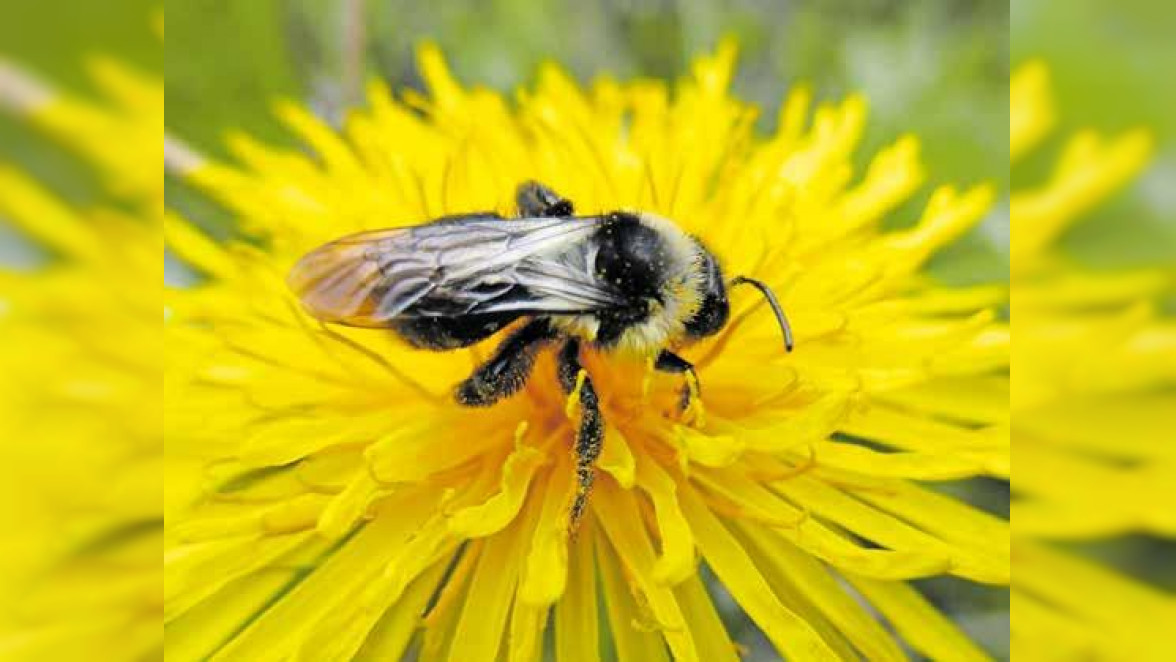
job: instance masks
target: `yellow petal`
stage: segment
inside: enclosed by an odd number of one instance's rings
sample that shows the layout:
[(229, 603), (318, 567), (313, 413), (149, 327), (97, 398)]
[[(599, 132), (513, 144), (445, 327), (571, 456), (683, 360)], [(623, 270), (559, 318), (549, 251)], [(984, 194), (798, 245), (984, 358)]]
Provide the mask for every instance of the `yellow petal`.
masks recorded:
[(473, 573), (459, 620), (452, 639), (447, 659), (451, 662), (465, 662), (470, 660), (496, 657), (503, 639), (511, 602), (507, 597), (515, 590), (520, 564), (517, 557), (523, 545), (521, 525), (517, 522), (499, 535), (488, 537)]
[(868, 167), (865, 180), (842, 196), (839, 211), (844, 224), (843, 232), (848, 233), (858, 228), (873, 224), (912, 194), (922, 182), (925, 176), (919, 161), (919, 142), (914, 136), (906, 135), (890, 146), (880, 151), (874, 158)]
[(1007, 377), (978, 377), (945, 378), (878, 395), (880, 400), (912, 409), (918, 412), (937, 415), (959, 421), (986, 424), (1009, 420), (1009, 389)]
[(629, 490), (635, 483), (635, 477), (636, 463), (628, 442), (615, 426), (606, 426), (604, 441), (601, 453), (597, 460), (596, 465), (602, 470), (610, 474), (623, 487)]
[(362, 171), (353, 151), (335, 131), (300, 105), (285, 102), (277, 104), (276, 111), (280, 119), (303, 139), (322, 159), (327, 168), (337, 171), (339, 177), (360, 177)]
[[(942, 545), (896, 546), (891, 550), (866, 547), (785, 500), (759, 483), (734, 473), (728, 472), (720, 476), (699, 474), (698, 481), (710, 492), (730, 500), (737, 509), (732, 513), (735, 517), (759, 520), (808, 553), (841, 569), (880, 578), (899, 579), (928, 576), (942, 572), (950, 567), (950, 555)], [(802, 475), (776, 484), (778, 491), (807, 509), (824, 514), (824, 504), (812, 504), (804, 492), (788, 489), (796, 483), (811, 480)], [(835, 507), (829, 507), (827, 518), (837, 524), (840, 514)], [(891, 520), (899, 532), (904, 528), (899, 522)], [(884, 533), (875, 542), (888, 539)], [(872, 509), (862, 508), (870, 514), (877, 512)], [(828, 502), (841, 506), (835, 500)], [(928, 543), (935, 542), (924, 536)]]
[[(217, 655), (217, 660), (247, 660), (282, 659), (290, 655), (320, 628), (330, 624), (332, 619), (339, 620), (339, 609), (351, 615), (353, 621), (361, 622), (353, 615), (366, 605), (357, 599), (381, 573), (387, 562), (388, 551), (402, 544), (425, 517), (424, 513), (406, 508), (400, 517), (382, 517), (376, 519), (317, 562), (313, 571), (254, 621)], [(415, 501), (404, 501), (405, 506), (422, 506), (426, 500), (419, 498)], [(365, 622), (369, 629), (382, 611)]]
[(656, 561), (652, 545), (641, 521), (638, 504), (632, 493), (621, 489), (606, 479), (595, 489), (593, 511), (608, 515), (596, 519), (625, 568), (648, 605), (650, 616), (664, 637), (676, 660), (697, 660), (698, 656), (694, 641), (671, 590), (653, 579)]
[(890, 265), (892, 269), (911, 270), (920, 265), (938, 249), (956, 239), (982, 219), (990, 207), (995, 196), (995, 189), (990, 186), (976, 186), (957, 196), (949, 187), (941, 187), (934, 192), (923, 216), (914, 229), (895, 236), (891, 243), (905, 254)]
[(581, 524), (580, 535), (571, 543), (569, 576), (567, 589), (561, 599), (555, 606), (554, 628), (555, 636), (555, 657), (558, 662), (597, 662), (600, 658), (599, 648), (597, 582), (593, 549), (596, 533), (590, 516)]
[(734, 437), (723, 435), (708, 435), (688, 426), (682, 425), (675, 425), (672, 434), (672, 439), (681, 450), (685, 458), (700, 465), (710, 467), (718, 467), (727, 466), (736, 461), (742, 453), (745, 447), (741, 441)]
[(849, 594), (836, 576), (814, 559), (789, 543), (750, 523), (740, 521), (738, 529), (749, 543), (747, 550), (776, 590), (788, 585), (798, 598), (808, 604), (830, 623), (833, 631), (848, 639), (867, 660), (882, 662), (888, 660), (899, 662), (905, 660), (906, 656), (874, 616), (864, 609), (857, 599)]
[(163, 225), (165, 244), (186, 263), (204, 273), (217, 278), (230, 278), (236, 271), (231, 259), (221, 246), (193, 226), (190, 222), (182, 220), (176, 215), (170, 212), (165, 214)]
[(451, 568), (427, 613), (421, 623), (424, 630), (420, 648), (420, 656), (425, 659), (434, 660), (444, 659), (452, 645), (454, 633), (462, 613), (461, 606), (484, 545), (484, 540), (478, 539), (463, 546), (458, 552), (459, 558), (456, 563), (450, 563)]
[(1013, 194), (1010, 201), (1011, 224), (1016, 228), (1011, 235), (1010, 256), (1014, 273), (1032, 266), (1038, 253), (1051, 244), (1063, 230), (1079, 216), (1135, 176), (1150, 158), (1152, 143), (1150, 135), (1138, 129), (1111, 140), (1104, 140), (1092, 132), (1079, 133), (1070, 140), (1051, 181), (1040, 190), (1020, 191)]
[(96, 241), (90, 226), (71, 209), (44, 190), (36, 183), (17, 170), (7, 167), (0, 167), (0, 209), (8, 219), (30, 234), (34, 240), (45, 247), (80, 260), (100, 260), (101, 242)]
[(381, 493), (380, 487), (368, 472), (364, 471), (356, 474), (342, 492), (331, 500), (319, 518), (317, 528), (318, 532), (329, 539), (338, 539), (354, 527), (364, 515), (368, 507)]
[(460, 86), (454, 79), (440, 50), (434, 43), (424, 42), (417, 48), (416, 55), (421, 74), (432, 98), (442, 107), (457, 106), (464, 97), (464, 93)]
[(518, 599), (532, 606), (540, 606), (552, 604), (564, 593), (568, 572), (568, 514), (572, 498), (575, 493), (574, 472), (566, 455), (561, 455), (561, 459), (552, 468), (547, 477), (545, 489), (540, 493), (537, 485), (535, 492), (543, 495), (541, 501), (542, 507), (523, 567)]
[(739, 662), (740, 657), (737, 650), (720, 618), (715, 606), (702, 581), (698, 575), (694, 575), (674, 587), (675, 596), (692, 631), (699, 650), (699, 659), (709, 662)]
[(307, 637), (299, 652), (309, 662), (344, 662), (366, 660), (400, 660), (416, 632), (421, 626), (421, 616), (432, 599), (449, 565), (449, 559), (443, 559), (416, 577), (396, 603), (384, 610), (380, 620), (368, 631), (365, 624), (373, 620), (368, 610), (359, 619), (338, 611)]
[(168, 550), (164, 558), (165, 584), (165, 622), (179, 616), (235, 579), (246, 576), (271, 563), (276, 559), (308, 541), (308, 533), (302, 533), (265, 537), (250, 536), (182, 546)]
[(1067, 614), (1022, 592), (1014, 591), (1010, 597), (1010, 647), (1013, 659), (1029, 659), (1047, 662), (1065, 662), (1078, 659), (1112, 659), (1123, 651), (1123, 647), (1115, 639), (1113, 634), (1100, 628), (1092, 628), (1081, 620), (1067, 618)]
[(236, 582), (171, 622), (164, 627), (168, 660), (176, 662), (194, 662), (207, 659), (227, 640), (240, 629), (241, 624), (249, 620), (279, 594), (282, 588), (289, 584), (295, 576), (294, 570), (271, 570), (253, 574)]
[(968, 578), (983, 582), (1007, 583), (1009, 576), (1009, 534), (1008, 523), (967, 504), (907, 482), (893, 481), (870, 481), (875, 485), (886, 485), (885, 493), (868, 489), (854, 491), (858, 497), (919, 527), (953, 546), (959, 559), (955, 571)]
[(314, 527), (328, 500), (325, 496), (317, 494), (303, 494), (274, 504), (236, 508), (219, 516), (204, 517), (195, 516), (172, 527), (171, 535), (176, 541), (195, 542), (252, 534), (270, 534), (291, 533)]
[(1041, 61), (1033, 61), (1022, 65), (1015, 71), (1010, 82), (1010, 157), (1014, 162), (1036, 144), (1053, 126), (1055, 119), (1049, 93), (1048, 69)]
[(548, 607), (529, 604), (520, 600), (515, 600), (512, 612), (508, 642), (507, 662), (534, 662), (539, 659), (543, 633), (547, 623)]
[(793, 412), (789, 412), (756, 428), (739, 427), (733, 424), (718, 423), (718, 428), (747, 444), (748, 449), (769, 453), (775, 453), (796, 449), (823, 439), (835, 431), (850, 409), (851, 396), (843, 393), (831, 393)]
[(984, 662), (992, 659), (972, 642), (949, 620), (910, 585), (899, 582), (887, 582), (851, 576), (846, 577), (913, 648), (931, 660), (958, 660), (962, 662)]
[(937, 481), (967, 478), (985, 473), (987, 466), (992, 466), (996, 463), (985, 458), (967, 454), (894, 453), (881, 453), (862, 446), (832, 442), (826, 442), (815, 451), (819, 463), (834, 468), (886, 477), (905, 478), (928, 481)]
[(609, 631), (614, 638), (618, 659), (657, 662), (669, 662), (669, 656), (663, 639), (649, 623), (649, 617), (642, 613), (636, 599), (639, 589), (627, 580), (616, 552), (602, 535), (598, 535), (594, 546), (600, 570), (601, 582), (609, 623)]
[[(1157, 588), (1121, 575), (1107, 567), (1081, 558), (1073, 554), (1063, 553), (1031, 539), (1018, 537), (1013, 546), (1018, 569), (1015, 579), (1017, 589), (1033, 595), (1051, 605), (1055, 612), (1068, 614), (1091, 627), (1107, 632), (1116, 632), (1117, 638), (1128, 639), (1140, 637), (1144, 640), (1169, 628), (1176, 613), (1176, 602)], [(1090, 595), (1100, 596), (1097, 600), (1089, 600)]]
[(680, 492), (682, 506), (696, 536), (698, 546), (707, 562), (726, 588), (749, 616), (764, 632), (779, 652), (786, 657), (803, 660), (835, 660), (839, 658), (810, 626), (779, 602), (764, 579), (738, 542), (692, 490), (686, 488)]
[(876, 441), (907, 450), (930, 452), (938, 450), (954, 454), (989, 453), (1003, 449), (1006, 454), (1008, 445), (1007, 429), (994, 427), (977, 429), (973, 426), (959, 425), (880, 404), (856, 411), (843, 425), (842, 431), (855, 436)]
[(463, 537), (479, 537), (486, 536), (501, 530), (513, 520), (520, 510), (532, 479), (539, 467), (546, 462), (546, 455), (530, 446), (519, 444), (502, 467), (500, 491), (483, 503), (456, 511), (449, 517), (449, 529), (455, 535)]
[(655, 581), (666, 584), (678, 584), (695, 572), (694, 544), (689, 525), (681, 511), (676, 494), (677, 488), (674, 479), (651, 458), (644, 458), (637, 468), (637, 482), (648, 495), (652, 501), (661, 544), (661, 553), (654, 568)]

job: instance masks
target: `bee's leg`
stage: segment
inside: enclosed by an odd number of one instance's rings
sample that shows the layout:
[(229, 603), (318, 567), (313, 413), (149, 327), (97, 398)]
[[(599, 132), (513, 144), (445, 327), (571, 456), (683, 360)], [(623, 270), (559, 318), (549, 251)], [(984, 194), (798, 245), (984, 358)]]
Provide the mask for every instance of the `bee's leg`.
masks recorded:
[(701, 391), (701, 385), (693, 364), (668, 350), (662, 350), (656, 359), (654, 365), (655, 369), (665, 372), (676, 374), (685, 374), (686, 382), (682, 387), (679, 405), (680, 411), (684, 413), (691, 409), (691, 404), (700, 403)]
[(561, 386), (568, 395), (578, 394), (580, 413), (580, 423), (574, 446), (578, 487), (570, 513), (571, 531), (575, 531), (582, 516), (595, 478), (594, 462), (600, 454), (602, 446), (604, 423), (600, 410), (599, 401), (591, 379), (583, 369), (579, 357), (580, 342), (574, 338), (568, 340), (559, 354), (558, 375)]
[(467, 406), (488, 406), (517, 392), (527, 381), (538, 350), (557, 336), (545, 319), (536, 319), (515, 331), (501, 343), (492, 357), (476, 369), (474, 373), (455, 388), (455, 397), (458, 403)]
[(559, 195), (549, 187), (535, 181), (528, 181), (519, 185), (516, 194), (516, 200), (519, 217), (562, 217), (574, 215), (574, 208), (571, 202)]

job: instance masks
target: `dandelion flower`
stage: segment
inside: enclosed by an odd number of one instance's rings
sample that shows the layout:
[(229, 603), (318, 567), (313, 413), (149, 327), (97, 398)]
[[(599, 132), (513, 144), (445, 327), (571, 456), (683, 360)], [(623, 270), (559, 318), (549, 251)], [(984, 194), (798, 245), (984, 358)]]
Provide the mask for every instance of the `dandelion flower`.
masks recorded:
[(4, 377), (0, 398), (0, 482), (4, 487), (0, 520), (7, 531), (0, 582), (0, 649), (8, 659), (35, 660), (89, 659), (98, 654), (105, 660), (139, 660), (162, 651), (162, 637), (159, 629), (162, 465), (161, 411), (151, 404), (158, 396), (158, 367), (162, 354), (157, 294), (142, 284), (161, 277), (158, 233), (135, 218), (111, 211), (79, 212), (14, 170), (0, 167), (0, 217), (16, 224), (43, 249), (57, 254), (54, 262), (30, 272), (0, 271), (0, 298), (4, 306), (0, 329), (5, 339), (0, 357)]
[[(850, 162), (867, 114), (862, 97), (810, 109), (810, 94), (799, 88), (786, 100), (773, 136), (754, 132), (755, 109), (728, 94), (735, 50), (727, 44), (698, 61), (672, 92), (659, 81), (600, 78), (584, 89), (550, 64), (513, 105), (493, 91), (459, 85), (431, 45), (418, 52), (428, 94), (393, 95), (377, 83), (338, 133), (295, 104), (281, 103), (276, 112), (314, 153), (275, 150), (239, 134), (229, 140), (240, 165), (205, 162), (184, 176), (237, 214), (245, 240), (218, 244), (177, 218), (164, 225), (167, 245), (208, 279), (198, 287), (168, 291), (166, 429), (169, 463), (200, 468), (187, 505), (167, 513), (164, 616), (169, 660), (398, 659), (411, 647), (427, 660), (536, 660), (550, 629), (556, 659), (697, 660), (738, 660), (711, 593), (719, 585), (788, 660), (906, 659), (905, 645), (936, 660), (988, 658), (908, 581), (944, 574), (993, 585), (1009, 580), (1007, 522), (934, 489), (934, 483), (978, 476), (1007, 477), (1007, 330), (991, 312), (1005, 297), (1002, 287), (946, 288), (921, 275), (922, 264), (982, 218), (994, 195), (989, 187), (935, 189), (913, 228), (884, 232), (880, 221), (918, 191), (924, 179), (915, 138), (904, 135), (857, 174)], [(749, 294), (735, 293), (732, 320), (723, 333), (686, 350), (704, 386), (702, 405), (684, 417), (676, 409), (680, 379), (652, 373), (645, 362), (589, 353), (584, 363), (597, 386), (607, 427), (595, 490), (577, 536), (569, 536), (568, 511), (575, 489), (571, 443), (580, 411), (561, 394), (551, 356), (541, 355), (525, 390), (487, 410), (458, 407), (449, 393), (485, 355), (486, 346), (446, 353), (413, 351), (386, 332), (324, 326), (306, 315), (283, 283), (287, 271), (306, 250), (348, 233), (483, 209), (512, 215), (514, 187), (530, 178), (547, 183), (589, 214), (623, 207), (659, 213), (701, 237), (729, 271), (768, 280), (785, 304), (796, 331), (797, 351), (784, 354), (774, 318)]]
[[(1171, 659), (1176, 652), (1165, 633), (1176, 615), (1174, 597), (1046, 543), (1050, 541), (1089, 541), (1131, 533), (1176, 536), (1176, 499), (1170, 487), (1176, 480), (1176, 465), (1169, 440), (1176, 403), (1169, 387), (1176, 376), (1176, 323), (1157, 306), (1161, 297), (1171, 293), (1171, 278), (1161, 270), (1144, 268), (1095, 271), (1067, 258), (1055, 244), (1068, 228), (1147, 165), (1150, 137), (1138, 129), (1110, 139), (1085, 130), (1069, 139), (1051, 177), (1039, 188), (1014, 192), (1011, 203), (1012, 241), (1012, 311), (1017, 330), (1011, 400), (1018, 467), (1013, 507), (1015, 577), (1012, 600), (1015, 607), (1012, 636), (1014, 652), (1029, 659)], [(1021, 67), (1012, 81), (1011, 134), (1014, 158), (1033, 148), (1053, 124), (1046, 67), (1038, 61)]]
[[(160, 627), (163, 445), (161, 411), (157, 405), (162, 346), (158, 290), (151, 286), (161, 278), (159, 214), (162, 210), (162, 179), (158, 176), (159, 138), (163, 113), (162, 87), (111, 61), (95, 64), (98, 80), (114, 98), (85, 102), (35, 79), (14, 63), (0, 62), (0, 104), (86, 160), (118, 200), (107, 207), (78, 209), (0, 158), (0, 222), (26, 245), (27, 266), (0, 265), (0, 435), (0, 525), (6, 531), (0, 557), (0, 658), (18, 660), (94, 659), (128, 661), (162, 658), (163, 640)], [(154, 116), (154, 127), (140, 125)]]

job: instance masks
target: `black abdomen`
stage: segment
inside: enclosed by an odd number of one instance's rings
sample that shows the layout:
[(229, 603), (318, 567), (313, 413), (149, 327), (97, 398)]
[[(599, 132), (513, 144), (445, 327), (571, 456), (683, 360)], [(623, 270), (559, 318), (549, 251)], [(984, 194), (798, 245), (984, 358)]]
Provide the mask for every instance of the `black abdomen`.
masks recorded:
[(478, 343), (517, 320), (521, 315), (516, 312), (444, 317), (418, 317), (397, 319), (392, 324), (392, 329), (414, 347), (438, 351), (444, 351), (466, 347)]

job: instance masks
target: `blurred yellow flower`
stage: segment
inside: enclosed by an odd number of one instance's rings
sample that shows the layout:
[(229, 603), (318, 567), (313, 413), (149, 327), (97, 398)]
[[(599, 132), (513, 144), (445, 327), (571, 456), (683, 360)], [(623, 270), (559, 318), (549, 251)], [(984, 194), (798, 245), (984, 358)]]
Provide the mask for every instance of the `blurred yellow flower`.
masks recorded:
[(151, 404), (157, 396), (157, 366), (162, 354), (157, 296), (141, 285), (162, 276), (158, 255), (161, 238), (140, 220), (109, 211), (83, 212), (70, 208), (13, 169), (0, 168), (0, 217), (15, 223), (55, 260), (47, 266), (30, 272), (0, 272), (0, 299), (5, 307), (0, 324), (6, 342), (0, 350), (0, 368), (5, 376), (0, 401), (0, 445), (5, 529), (11, 533), (4, 550), (0, 650), (18, 660), (82, 659), (100, 650), (106, 660), (137, 660), (163, 647), (159, 628), (162, 461), (161, 412)]
[(109, 60), (95, 58), (92, 71), (108, 98), (91, 102), (51, 88), (11, 61), (0, 61), (0, 106), (62, 143), (89, 164), (115, 198), (107, 207), (81, 209), (68, 203), (14, 167), (0, 162), (0, 223), (22, 238), (28, 268), (0, 265), (0, 473), (0, 526), (5, 532), (0, 552), (0, 659), (32, 662), (89, 659), (137, 661), (163, 658), (163, 636), (160, 628), (163, 460), (162, 411), (158, 406), (159, 372), (163, 353), (157, 284), (162, 276), (160, 220), (163, 194), (159, 170), (163, 109), (162, 85)]
[(158, 408), (158, 367), (162, 354), (157, 291), (142, 284), (162, 277), (159, 233), (140, 220), (109, 211), (82, 212), (72, 209), (11, 168), (0, 168), (0, 217), (16, 224), (42, 249), (54, 253), (54, 262), (30, 272), (0, 271), (0, 331), (5, 339), (0, 348), (0, 468), (0, 520), (6, 532), (0, 567), (0, 658), (26, 660), (96, 659), (137, 661), (162, 651), (159, 625), (161, 578), (162, 413)]
[[(810, 94), (799, 88), (786, 99), (775, 134), (763, 139), (752, 129), (757, 110), (727, 93), (736, 55), (730, 44), (699, 60), (673, 93), (660, 81), (598, 79), (585, 90), (549, 64), (513, 106), (494, 91), (459, 86), (434, 47), (418, 53), (429, 95), (369, 87), (369, 108), (350, 114), (341, 135), (293, 104), (278, 105), (278, 114), (314, 152), (279, 151), (237, 134), (229, 141), (242, 166), (206, 163), (186, 170), (186, 177), (236, 213), (249, 241), (217, 244), (177, 217), (164, 223), (168, 248), (209, 278), (200, 287), (168, 290), (166, 413), (169, 465), (198, 468), (190, 483), (169, 483), (164, 572), (167, 650), (171, 660), (398, 659), (412, 645), (425, 660), (538, 660), (550, 614), (557, 660), (600, 660), (603, 630), (622, 660), (738, 660), (699, 562), (789, 660), (906, 660), (902, 642), (934, 660), (988, 659), (907, 580), (944, 574), (996, 585), (1009, 581), (1007, 522), (936, 490), (928, 483), (1008, 473), (1007, 329), (993, 315), (1006, 296), (1002, 287), (944, 288), (919, 274), (925, 261), (974, 225), (993, 201), (992, 188), (937, 188), (913, 228), (884, 232), (880, 221), (919, 190), (924, 178), (914, 137), (902, 136), (856, 177), (850, 161), (866, 117), (860, 97), (810, 110)], [(797, 351), (785, 355), (773, 320), (753, 297), (736, 293), (732, 321), (723, 333), (686, 351), (700, 369), (705, 408), (684, 419), (674, 412), (678, 382), (611, 356), (588, 355), (607, 424), (599, 478), (580, 534), (569, 541), (567, 512), (574, 491), (572, 426), (548, 356), (522, 393), (490, 409), (463, 409), (448, 394), (487, 350), (428, 353), (408, 349), (386, 333), (325, 326), (306, 316), (283, 283), (297, 257), (325, 241), (359, 230), (410, 224), (450, 213), (492, 209), (510, 215), (518, 182), (541, 180), (573, 200), (582, 214), (629, 207), (660, 213), (701, 237), (731, 272), (763, 277), (779, 292), (797, 331)]]
[[(1014, 192), (1011, 203), (1012, 244), (1012, 315), (1016, 325), (1011, 402), (1017, 466), (1013, 503), (1014, 563), (1012, 640), (1015, 657), (1037, 660), (1170, 660), (1176, 652), (1166, 631), (1176, 619), (1174, 597), (1046, 545), (1045, 541), (1089, 540), (1133, 532), (1176, 536), (1176, 454), (1170, 442), (1176, 400), (1170, 387), (1176, 375), (1176, 323), (1158, 307), (1161, 297), (1172, 292), (1171, 275), (1159, 269), (1098, 271), (1078, 265), (1057, 248), (1054, 241), (1085, 214), (1144, 168), (1151, 148), (1148, 133), (1136, 130), (1111, 139), (1086, 130), (1069, 139), (1051, 176), (1039, 188)], [(1011, 142), (1014, 159), (1032, 149), (1052, 125), (1047, 69), (1036, 61), (1019, 69), (1011, 86)]]

